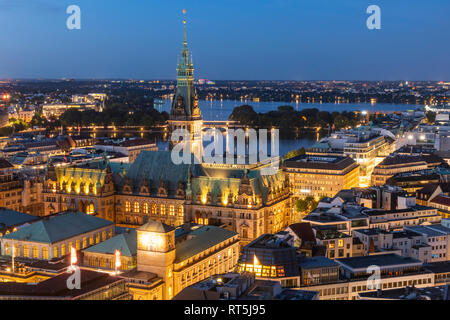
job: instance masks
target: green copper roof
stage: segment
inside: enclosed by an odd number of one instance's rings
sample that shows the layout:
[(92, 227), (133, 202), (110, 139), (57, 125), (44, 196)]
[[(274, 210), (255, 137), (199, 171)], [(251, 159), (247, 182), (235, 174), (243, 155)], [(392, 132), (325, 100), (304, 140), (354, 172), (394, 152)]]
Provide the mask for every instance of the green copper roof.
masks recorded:
[[(177, 165), (173, 163), (170, 151), (141, 151), (137, 158), (130, 166), (127, 172), (127, 177), (131, 180), (131, 184), (135, 187), (135, 192), (139, 190), (136, 189), (141, 185), (143, 178), (146, 178), (150, 185), (151, 189), (158, 188), (161, 180), (164, 180), (169, 190), (169, 194), (172, 194), (177, 188), (179, 181), (185, 183), (187, 180), (189, 168), (189, 164), (181, 164)], [(200, 165), (195, 165), (191, 165), (191, 171), (194, 176), (201, 174), (202, 170)]]
[(113, 225), (113, 222), (80, 212), (66, 212), (45, 218), (28, 226), (21, 228), (17, 231), (4, 236), (2, 238), (9, 239), (46, 243), (54, 243), (89, 232), (111, 225)]
[(183, 242), (176, 246), (176, 257), (175, 262), (177, 263), (185, 260), (220, 243), (237, 235), (237, 233), (232, 231), (217, 227), (213, 226), (204, 226), (191, 232), (192, 233), (188, 234), (194, 237)]
[(128, 229), (128, 231), (117, 235), (107, 240), (88, 248), (83, 251), (87, 252), (107, 254), (114, 254), (116, 250), (120, 251), (122, 256), (126, 256), (131, 257), (136, 256), (137, 252), (137, 233), (135, 229)]
[(18, 225), (32, 222), (40, 218), (35, 216), (34, 216), (16, 211), (3, 208), (0, 208), (0, 229), (7, 227), (17, 226)]

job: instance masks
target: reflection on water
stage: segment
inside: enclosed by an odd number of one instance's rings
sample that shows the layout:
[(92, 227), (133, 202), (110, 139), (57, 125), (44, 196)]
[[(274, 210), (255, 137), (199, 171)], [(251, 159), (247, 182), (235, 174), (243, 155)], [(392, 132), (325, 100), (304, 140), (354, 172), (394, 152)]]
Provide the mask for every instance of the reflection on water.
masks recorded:
[[(337, 112), (348, 111), (363, 110), (372, 112), (379, 111), (402, 111), (413, 110), (423, 106), (402, 104), (392, 104), (380, 103), (376, 104), (366, 103), (350, 103), (346, 104), (340, 103), (306, 103), (284, 102), (257, 102), (241, 100), (199, 100), (199, 105), (204, 120), (227, 120), (234, 108), (246, 104), (253, 106), (254, 110), (259, 113), (264, 113), (272, 110), (276, 110), (280, 105), (289, 105), (298, 110), (309, 108), (316, 108), (322, 111)], [(171, 104), (171, 100), (158, 100), (155, 104), (155, 109), (161, 112), (162, 111), (170, 112)]]
[[(121, 138), (142, 137), (150, 140), (156, 142), (159, 150), (169, 150), (169, 144), (167, 138), (161, 133), (138, 133), (118, 131), (116, 132), (93, 132), (87, 131), (82, 129), (80, 133), (89, 135), (93, 137), (100, 138), (115, 138), (119, 139)], [(279, 153), (281, 157), (288, 152), (292, 150), (299, 149), (303, 147), (306, 148), (316, 143), (322, 136), (317, 132), (307, 132), (302, 134), (300, 138), (284, 139), (279, 139)], [(270, 154), (271, 143), (269, 136), (267, 141), (268, 145), (268, 150)], [(204, 142), (204, 146), (205, 146), (212, 142)], [(224, 141), (224, 146), (226, 145)]]

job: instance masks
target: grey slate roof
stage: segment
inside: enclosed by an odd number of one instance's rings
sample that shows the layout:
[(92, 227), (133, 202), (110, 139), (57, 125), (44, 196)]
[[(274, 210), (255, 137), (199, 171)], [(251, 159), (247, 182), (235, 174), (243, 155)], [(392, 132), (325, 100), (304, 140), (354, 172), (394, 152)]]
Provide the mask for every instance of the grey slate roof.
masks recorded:
[(232, 231), (217, 227), (213, 226), (204, 226), (190, 233), (190, 235), (195, 237), (188, 240), (182, 242), (176, 246), (176, 257), (175, 262), (177, 263), (185, 260), (205, 250), (237, 235), (237, 233)]
[(153, 232), (160, 233), (166, 233), (176, 229), (173, 227), (158, 221), (152, 220), (150, 220), (150, 221), (138, 228), (138, 230), (143, 231)]

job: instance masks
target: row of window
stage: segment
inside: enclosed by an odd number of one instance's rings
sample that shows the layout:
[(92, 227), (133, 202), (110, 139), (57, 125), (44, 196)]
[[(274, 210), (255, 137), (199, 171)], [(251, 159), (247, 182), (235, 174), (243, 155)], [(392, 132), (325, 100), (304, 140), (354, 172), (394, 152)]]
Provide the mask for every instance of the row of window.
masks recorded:
[[(142, 203), (142, 205), (138, 202), (136, 201), (132, 203), (129, 201), (125, 201), (125, 212), (141, 213), (141, 209), (143, 214), (149, 214), (149, 204), (146, 202)], [(158, 213), (158, 207), (156, 203), (151, 204), (151, 214), (153, 215), (157, 215)], [(165, 215), (166, 213), (166, 205), (164, 204), (160, 204), (159, 209), (159, 215)], [(168, 208), (168, 213), (171, 217), (175, 215), (175, 206), (173, 205), (169, 205)], [(181, 204), (177, 209), (177, 213), (182, 216), (184, 213), (184, 208)]]
[[(90, 246), (98, 243), (112, 237), (112, 229), (110, 229), (108, 235), (106, 231), (101, 232), (103, 233), (98, 232), (95, 236), (93, 234), (89, 237), (83, 237), (82, 241), (78, 239), (74, 242), (69, 242), (66, 247), (65, 243), (58, 246), (53, 246), (53, 257), (57, 257), (64, 256), (69, 253), (71, 247), (73, 247), (77, 250), (83, 249), (88, 246), (88, 240)], [(38, 246), (23, 245), (23, 252), (22, 256), (28, 258), (42, 259), (47, 260), (49, 259), (49, 247), (43, 247), (40, 251)], [(4, 255), (11, 255), (11, 248), (9, 243), (5, 243), (4, 248)], [(18, 243), (14, 247), (14, 256), (20, 256), (20, 247)]]

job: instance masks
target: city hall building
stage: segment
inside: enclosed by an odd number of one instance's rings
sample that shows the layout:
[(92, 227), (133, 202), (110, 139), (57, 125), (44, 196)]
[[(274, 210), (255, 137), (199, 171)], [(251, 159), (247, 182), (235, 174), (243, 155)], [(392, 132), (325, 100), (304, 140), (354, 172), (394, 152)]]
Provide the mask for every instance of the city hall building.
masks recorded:
[[(77, 210), (112, 221), (120, 226), (138, 227), (150, 220), (159, 221), (171, 226), (179, 226), (186, 222), (193, 222), (204, 225), (226, 225), (228, 229), (238, 232), (243, 245), (265, 233), (276, 233), (291, 224), (293, 215), (291, 201), (289, 180), (281, 169), (276, 169), (272, 175), (265, 175), (263, 171), (269, 164), (261, 161), (255, 164), (225, 164), (211, 163), (173, 164), (170, 151), (141, 151), (132, 164), (109, 163), (107, 159), (73, 167), (56, 167), (49, 164), (43, 190), (46, 215), (65, 210)], [(193, 65), (190, 59), (185, 35), (182, 56), (177, 68), (177, 86), (168, 124), (170, 133), (177, 129), (187, 129), (191, 135), (191, 151), (193, 155), (199, 147), (199, 138), (202, 134), (202, 118), (193, 81)]]

